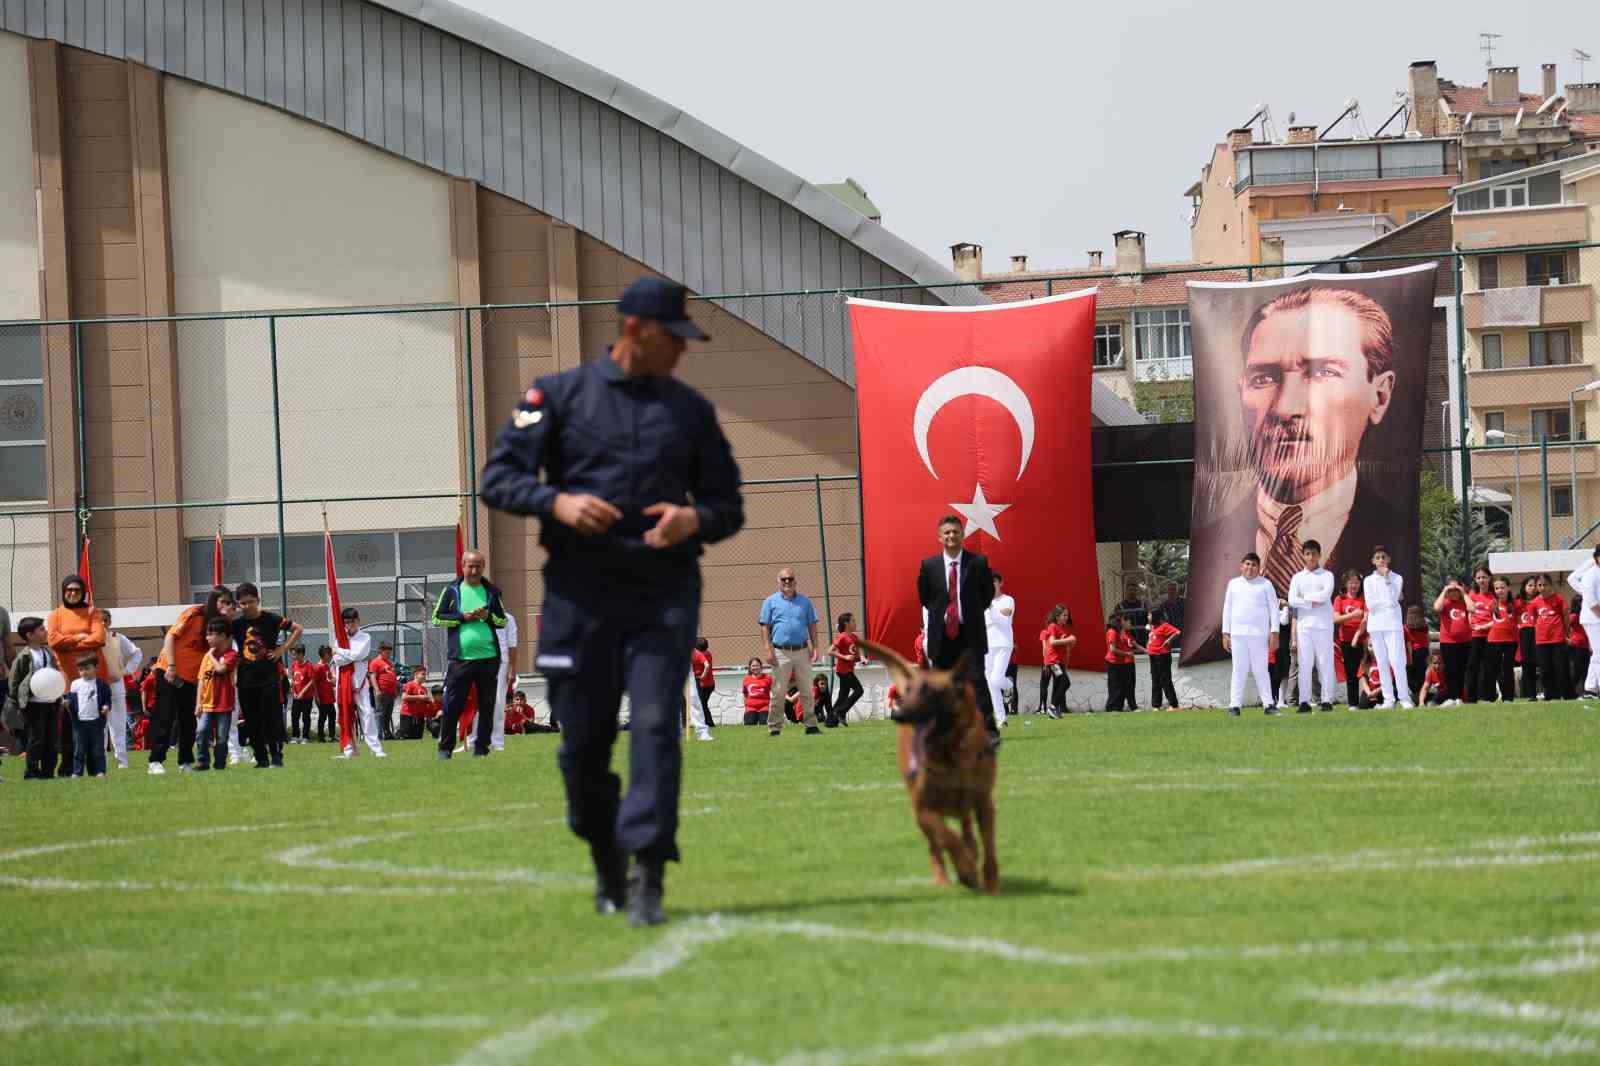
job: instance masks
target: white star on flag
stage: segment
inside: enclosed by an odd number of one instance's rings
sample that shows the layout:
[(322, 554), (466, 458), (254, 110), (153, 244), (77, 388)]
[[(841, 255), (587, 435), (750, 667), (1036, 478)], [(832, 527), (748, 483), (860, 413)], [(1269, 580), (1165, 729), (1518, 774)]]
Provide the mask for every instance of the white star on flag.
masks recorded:
[(1001, 539), (995, 524), (995, 517), (1009, 508), (1010, 504), (992, 504), (987, 501), (981, 483), (976, 485), (972, 503), (966, 504), (952, 502), (948, 505), (966, 519), (963, 537), (971, 537), (976, 531), (981, 531), (993, 537), (998, 541)]

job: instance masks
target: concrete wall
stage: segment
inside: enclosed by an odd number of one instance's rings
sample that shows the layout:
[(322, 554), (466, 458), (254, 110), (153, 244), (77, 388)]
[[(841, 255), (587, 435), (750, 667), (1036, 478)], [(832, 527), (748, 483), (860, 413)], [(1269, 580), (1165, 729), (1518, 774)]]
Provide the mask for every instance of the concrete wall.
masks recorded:
[(1191, 228), (1191, 252), (1194, 259), (1201, 262), (1236, 263), (1245, 261), (1248, 238), (1241, 195), (1237, 197), (1228, 183), (1235, 175), (1234, 155), (1225, 143), (1214, 148), (1210, 166), (1203, 179), (1199, 212)]
[[(265, 107), (176, 79), (165, 80), (171, 192), (175, 295), (179, 313), (191, 312), (454, 303), (456, 296), (446, 178), (337, 134)], [(458, 490), (460, 463), (455, 315), (432, 313), (284, 319), (278, 332), (285, 489), (289, 496)], [(271, 383), (267, 326), (263, 321), (185, 323), (178, 331), (185, 498), (270, 498), (275, 487), (270, 430)], [(330, 505), (330, 522), (345, 530), (454, 525), (458, 508), (453, 500)], [(228, 509), (223, 532), (256, 535), (276, 529), (272, 507)], [(288, 525), (294, 533), (320, 529), (320, 510), (308, 505), (289, 508)], [(219, 518), (213, 511), (186, 511), (186, 537), (210, 535)]]
[(39, 317), (39, 249), (27, 52), (23, 38), (0, 32), (0, 143), (6, 146), (0, 154), (0, 319), (26, 319)]

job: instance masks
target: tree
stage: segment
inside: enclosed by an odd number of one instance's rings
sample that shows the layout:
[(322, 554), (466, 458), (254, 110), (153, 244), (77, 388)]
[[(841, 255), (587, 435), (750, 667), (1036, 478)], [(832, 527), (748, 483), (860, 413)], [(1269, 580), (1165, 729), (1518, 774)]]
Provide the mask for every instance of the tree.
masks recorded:
[(1425, 608), (1430, 608), (1446, 582), (1452, 578), (1468, 580), (1474, 567), (1486, 561), (1492, 552), (1505, 551), (1507, 540), (1492, 533), (1481, 510), (1472, 510), (1469, 524), (1464, 527), (1459, 504), (1449, 492), (1441, 489), (1446, 507), (1439, 508), (1438, 492), (1430, 493), (1431, 475), (1425, 471), (1422, 506), (1421, 581)]
[(1180, 540), (1141, 541), (1138, 551), (1140, 568), (1156, 578), (1152, 596), (1162, 590), (1168, 581), (1175, 582), (1181, 589), (1186, 587), (1189, 570), (1189, 542)]

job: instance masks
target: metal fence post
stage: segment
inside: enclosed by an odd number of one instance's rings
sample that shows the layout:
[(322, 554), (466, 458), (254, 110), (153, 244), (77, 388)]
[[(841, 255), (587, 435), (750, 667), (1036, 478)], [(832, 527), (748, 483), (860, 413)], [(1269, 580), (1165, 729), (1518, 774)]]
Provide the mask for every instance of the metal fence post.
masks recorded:
[[(75, 430), (77, 446), (77, 489), (75, 510), (81, 515), (87, 509), (88, 499), (87, 476), (87, 460), (86, 405), (84, 393), (84, 380), (81, 323), (74, 322), (72, 326), (72, 339), (74, 386), (76, 395), (75, 412)], [(77, 528), (74, 570), (82, 555), (83, 543), (86, 536), (86, 522), (79, 520), (75, 522)]]
[(1548, 458), (1548, 434), (1541, 433), (1540, 438), (1541, 462), (1541, 487), (1543, 522), (1544, 546), (1545, 551), (1550, 550), (1551, 542), (1550, 504)]
[(1457, 389), (1458, 393), (1457, 414), (1461, 503), (1461, 542), (1459, 556), (1465, 569), (1475, 565), (1476, 561), (1470, 558), (1471, 532), (1471, 454), (1468, 446), (1470, 419), (1465, 343), (1463, 280), (1463, 256), (1455, 252), (1453, 260), (1453, 289), (1457, 360)]
[(478, 546), (479, 540), (477, 502), (478, 494), (476, 472), (476, 416), (474, 402), (473, 348), (472, 343), (471, 308), (464, 308), (464, 337), (467, 429), (469, 496), (469, 524), (472, 546)]
[(831, 593), (822, 496), (820, 474), (814, 474), (813, 477), (821, 559), (825, 613), (824, 622), (826, 627), (831, 625), (834, 617), (831, 606)]
[(277, 536), (280, 603), (280, 614), (288, 615), (286, 570), (285, 502), (281, 429), (281, 415), (278, 350), (276, 332), (276, 317), (268, 317), (274, 453), (275, 459)]

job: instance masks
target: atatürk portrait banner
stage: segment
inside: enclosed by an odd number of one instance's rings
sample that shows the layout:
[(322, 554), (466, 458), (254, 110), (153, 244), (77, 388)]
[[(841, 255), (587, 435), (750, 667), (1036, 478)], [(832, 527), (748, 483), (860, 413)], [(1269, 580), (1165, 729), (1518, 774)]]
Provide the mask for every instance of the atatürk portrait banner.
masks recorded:
[(1189, 282), (1196, 409), (1196, 449), (1190, 570), (1183, 652), (1184, 664), (1221, 657), (1220, 626), (1224, 589), (1248, 551), (1260, 556), (1263, 572), (1285, 598), (1289, 578), (1302, 567), (1302, 547), (1310, 539), (1321, 544), (1323, 564), (1341, 585), (1345, 570), (1370, 571), (1373, 546), (1385, 545), (1413, 600), (1419, 587), (1418, 484), (1427, 359), (1435, 280), (1433, 263), (1416, 267), (1364, 274), (1312, 275), (1254, 283)]

